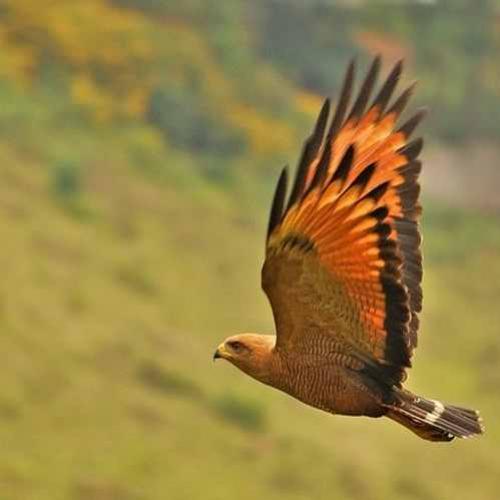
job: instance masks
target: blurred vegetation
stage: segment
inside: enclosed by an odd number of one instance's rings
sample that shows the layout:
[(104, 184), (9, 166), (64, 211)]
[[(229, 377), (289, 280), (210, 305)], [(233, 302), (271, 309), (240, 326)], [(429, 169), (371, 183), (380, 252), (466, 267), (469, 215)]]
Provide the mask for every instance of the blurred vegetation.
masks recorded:
[[(324, 94), (335, 94), (348, 59), (355, 53), (362, 62), (380, 51), (387, 65), (404, 56), (409, 67), (405, 78), (421, 80), (417, 100), (433, 109), (424, 131), (437, 148), (463, 148), (486, 143), (498, 153), (500, 14), (498, 1), (381, 4), (277, 1), (156, 0), (50, 0), (41, 7), (33, 0), (3, 0), (0, 5), (0, 254), (4, 267), (0, 288), (0, 349), (4, 365), (0, 404), (0, 497), (10, 500), (227, 499), (421, 499), (496, 499), (499, 485), (499, 364), (500, 227), (498, 214), (446, 207), (437, 200), (425, 200), (425, 306), (420, 343), (409, 385), (417, 392), (482, 409), (488, 432), (482, 440), (441, 446), (424, 443), (390, 422), (336, 418), (314, 411), (237, 373), (228, 365), (211, 363), (213, 348), (228, 334), (242, 330), (273, 331), (272, 317), (259, 283), (267, 205), (279, 166), (295, 159)], [(488, 183), (482, 164), (468, 166)]]
[(330, 2), (274, 2), (271, 9), (266, 2), (260, 2), (259, 48), (262, 55), (270, 59), (297, 83), (315, 93), (328, 94), (342, 77), (345, 65), (355, 52), (363, 59), (374, 53), (380, 52), (390, 59), (406, 58), (421, 83), (417, 98), (433, 110), (429, 128), (436, 138), (454, 143), (461, 143), (478, 139), (496, 141), (498, 137), (500, 82), (500, 68), (496, 56), (500, 47), (499, 2), (484, 0), (471, 2), (444, 1), (432, 2), (400, 2), (399, 6), (377, 1), (367, 2), (364, 9), (343, 1), (344, 7), (332, 8)]
[(236, 396), (229, 393), (221, 396), (214, 401), (214, 407), (217, 412), (228, 421), (237, 424), (244, 429), (256, 431), (263, 430), (265, 426), (265, 414), (264, 409), (259, 402), (249, 401), (241, 398), (241, 396)]

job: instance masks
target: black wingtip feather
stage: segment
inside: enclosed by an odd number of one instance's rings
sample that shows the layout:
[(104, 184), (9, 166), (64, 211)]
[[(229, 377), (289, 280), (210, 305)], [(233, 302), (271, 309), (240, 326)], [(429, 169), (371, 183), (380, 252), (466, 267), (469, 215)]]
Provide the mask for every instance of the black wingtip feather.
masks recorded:
[(421, 108), (408, 120), (396, 131), (403, 133), (408, 139), (411, 135), (415, 129), (427, 114), (428, 111), (427, 108)]
[[(381, 222), (375, 226), (374, 231), (377, 235), (378, 234), (381, 239), (385, 239), (386, 238), (390, 235), (392, 230), (389, 224)], [(393, 250), (391, 253), (394, 254)]]
[(382, 221), (388, 216), (389, 212), (388, 208), (385, 206), (380, 206), (372, 211), (369, 215), (379, 221)]
[(317, 119), (315, 126), (311, 135), (307, 140), (304, 145), (300, 160), (297, 169), (290, 197), (287, 204), (286, 211), (300, 198), (303, 193), (310, 164), (316, 156), (322, 144), (330, 112), (330, 101), (327, 97), (324, 102)]
[(423, 140), (420, 136), (420, 138), (415, 139), (403, 147), (398, 150), (398, 153), (403, 154), (407, 158), (408, 162), (411, 162), (418, 157), (423, 147)]
[(406, 88), (395, 102), (389, 109), (386, 114), (394, 113), (398, 117), (402, 112), (406, 106), (410, 98), (413, 93), (416, 86), (416, 82), (414, 82)]
[(266, 240), (268, 239), (272, 232), (275, 228), (281, 221), (283, 213), (283, 209), (286, 196), (287, 187), (288, 181), (288, 168), (289, 167), (285, 166), (282, 171), (279, 178), (275, 191), (272, 204), (271, 209), (268, 225), (267, 236)]
[(372, 107), (378, 106), (381, 113), (384, 111), (399, 81), (403, 68), (403, 61), (399, 60), (395, 65), (386, 80), (374, 101)]
[(377, 202), (379, 201), (386, 192), (390, 184), (390, 182), (389, 181), (381, 184), (376, 187), (369, 192), (364, 196), (367, 198), (371, 198)]
[(337, 104), (335, 113), (331, 123), (329, 132), (328, 133), (328, 141), (333, 141), (333, 140), (340, 129), (344, 120), (350, 100), (355, 77), (355, 72), (356, 68), (355, 59), (353, 58), (350, 62), (346, 73), (344, 79), (339, 99)]
[(343, 182), (345, 182), (353, 163), (355, 148), (353, 144), (351, 144), (346, 151), (343, 156), (337, 168), (334, 173), (331, 182), (334, 182), (339, 179)]
[(318, 186), (321, 186), (325, 180), (327, 175), (329, 165), (330, 165), (332, 153), (332, 146), (331, 142), (326, 145), (321, 158), (316, 168), (315, 174), (313, 179), (307, 191), (304, 196), (305, 196), (311, 191)]
[(376, 167), (376, 163), (372, 163), (365, 168), (356, 178), (353, 182), (352, 181), (351, 187), (358, 186), (360, 186), (363, 190), (367, 185), (371, 179), (375, 171)]
[(323, 104), (319, 114), (318, 117), (315, 127), (315, 132), (320, 131), (321, 136), (323, 136), (326, 124), (330, 111), (331, 103), (329, 98), (326, 98)]
[(374, 59), (368, 71), (356, 101), (349, 115), (348, 120), (354, 118), (359, 119), (363, 113), (369, 100), (380, 71), (381, 62), (381, 58), (378, 54)]
[(312, 134), (309, 140), (313, 145), (314, 152), (317, 152), (322, 143), (328, 120), (330, 112), (331, 103), (329, 98), (326, 98), (323, 104), (319, 114)]
[(405, 179), (405, 183), (409, 183), (416, 182), (421, 172), (422, 168), (422, 164), (420, 160), (416, 160), (406, 164), (398, 169), (398, 172), (403, 175)]

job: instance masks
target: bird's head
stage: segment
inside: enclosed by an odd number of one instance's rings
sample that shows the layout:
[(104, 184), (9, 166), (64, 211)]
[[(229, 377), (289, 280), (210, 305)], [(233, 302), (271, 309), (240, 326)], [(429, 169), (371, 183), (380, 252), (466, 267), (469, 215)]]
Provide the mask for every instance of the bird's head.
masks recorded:
[(272, 355), (276, 340), (276, 336), (248, 333), (230, 336), (222, 343), (218, 347), (213, 355), (213, 359), (225, 359), (247, 374), (263, 382), (267, 382), (272, 368), (271, 363)]

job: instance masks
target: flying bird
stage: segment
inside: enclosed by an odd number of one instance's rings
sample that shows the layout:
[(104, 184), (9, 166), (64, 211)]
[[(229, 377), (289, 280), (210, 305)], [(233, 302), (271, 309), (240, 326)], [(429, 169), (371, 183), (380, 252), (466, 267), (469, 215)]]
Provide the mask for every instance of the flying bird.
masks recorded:
[(352, 104), (351, 99), (355, 82), (355, 65), (353, 60), (348, 67), (335, 111), (330, 113), (330, 100), (326, 98), (312, 133), (304, 145), (290, 193), (287, 198), (288, 173), (285, 166), (278, 181), (270, 213), (266, 242), (266, 256), (262, 271), (262, 286), (271, 303), (277, 335), (241, 334), (227, 338), (216, 350), (214, 359), (223, 358), (254, 379), (285, 392), (306, 404), (333, 414), (374, 417), (385, 416), (408, 428), (423, 439), (434, 441), (450, 441), (456, 437), (467, 438), (484, 432), (481, 419), (476, 411), (417, 396), (403, 386), (417, 340), (422, 299), (422, 264), (419, 219), (421, 213), (418, 179), (422, 163), (418, 160), (423, 144), (422, 138), (409, 139), (425, 113), (420, 110), (400, 126), (396, 125), (414, 89), (412, 84), (390, 103), (402, 71), (402, 61), (396, 64), (374, 98), (371, 97), (380, 71), (381, 59), (375, 57)]

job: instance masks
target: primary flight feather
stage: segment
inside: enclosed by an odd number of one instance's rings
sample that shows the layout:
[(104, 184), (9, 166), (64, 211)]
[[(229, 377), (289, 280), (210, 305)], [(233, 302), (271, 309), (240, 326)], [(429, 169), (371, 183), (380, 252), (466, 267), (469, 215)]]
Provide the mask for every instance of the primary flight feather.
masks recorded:
[(478, 412), (416, 396), (402, 387), (413, 350), (417, 346), (418, 315), (422, 307), (422, 262), (418, 221), (420, 214), (418, 177), (422, 166), (418, 158), (423, 145), (422, 138), (411, 140), (412, 133), (425, 114), (421, 110), (399, 127), (397, 122), (413, 91), (413, 84), (390, 103), (402, 71), (402, 62), (397, 63), (370, 104), (380, 69), (380, 60), (377, 56), (371, 65), (355, 100), (351, 103), (355, 78), (355, 64), (349, 65), (335, 111), (330, 117), (330, 100), (325, 101), (311, 135), (305, 143), (290, 194), (287, 199), (288, 176), (286, 167), (282, 172), (277, 185), (270, 214), (266, 242), (266, 257), (262, 272), (262, 286), (270, 301), (276, 325), (276, 335), (241, 334), (229, 338), (218, 347), (214, 357), (226, 359), (253, 378), (285, 392), (309, 405), (334, 414), (376, 417), (386, 416), (405, 426), (424, 439), (447, 442), (456, 437), (467, 437), (484, 432)]

